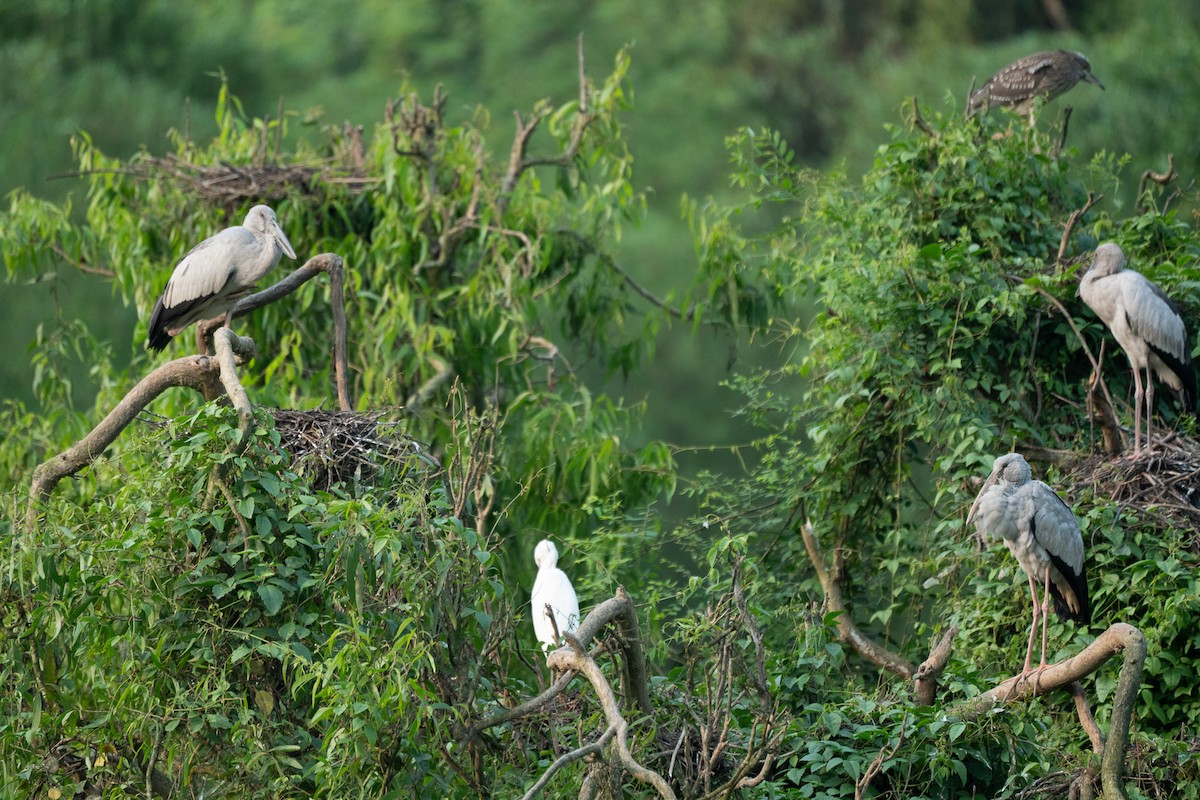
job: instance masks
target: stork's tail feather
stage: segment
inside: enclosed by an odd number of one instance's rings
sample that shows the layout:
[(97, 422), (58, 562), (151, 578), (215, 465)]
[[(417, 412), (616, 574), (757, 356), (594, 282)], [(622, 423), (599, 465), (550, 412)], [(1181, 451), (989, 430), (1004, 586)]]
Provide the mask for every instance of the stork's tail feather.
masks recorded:
[(148, 326), (148, 336), (146, 344), (147, 348), (156, 351), (162, 351), (170, 341), (172, 337), (166, 330), (167, 325), (164, 319), (164, 305), (161, 296), (153, 309)]
[(1053, 566), (1061, 575), (1069, 586), (1066, 592), (1052, 578), (1049, 587), (1056, 614), (1061, 618), (1068, 618), (1084, 625), (1089, 625), (1091, 621), (1091, 613), (1086, 576), (1082, 570), (1077, 573), (1062, 560), (1053, 554), (1049, 554)]
[(1186, 364), (1186, 368), (1180, 375), (1183, 385), (1182, 399), (1183, 399), (1185, 413), (1195, 416), (1200, 416), (1197, 406), (1197, 377), (1194, 363), (1190, 362)]

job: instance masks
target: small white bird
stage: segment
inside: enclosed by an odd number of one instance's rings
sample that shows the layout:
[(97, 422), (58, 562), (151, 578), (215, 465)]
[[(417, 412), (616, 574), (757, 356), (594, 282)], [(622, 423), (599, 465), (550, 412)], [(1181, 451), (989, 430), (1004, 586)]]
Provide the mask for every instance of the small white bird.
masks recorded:
[[(1030, 673), (1032, 651), (1039, 613), (1042, 621), (1042, 652), (1040, 669), (1046, 665), (1047, 616), (1050, 596), (1059, 615), (1088, 625), (1091, 617), (1084, 563), (1084, 542), (1074, 513), (1047, 483), (1031, 479), (1031, 469), (1024, 457), (1017, 453), (1009, 453), (996, 459), (991, 473), (978, 494), (968, 514), (967, 524), (975, 523), (979, 533), (1001, 537), (1027, 575), (1033, 602), (1033, 616), (1022, 677)], [(1046, 587), (1040, 603), (1035, 580)]]
[(542, 646), (544, 652), (559, 645), (561, 634), (574, 631), (579, 624), (580, 614), (577, 596), (567, 575), (557, 567), (558, 551), (550, 540), (542, 540), (535, 549), (535, 561), (539, 569), (532, 591), (532, 616), (535, 633)]
[(147, 348), (162, 351), (172, 339), (193, 323), (225, 314), (225, 326), (230, 324), (231, 311), (238, 301), (252, 292), (255, 284), (277, 264), (282, 253), (295, 260), (296, 255), (273, 210), (265, 205), (257, 205), (248, 212), (243, 225), (230, 227), (203, 241), (186, 254), (176, 267), (153, 311), (149, 321)]
[[(1150, 445), (1150, 419), (1153, 409), (1154, 388), (1151, 371), (1179, 395), (1186, 412), (1195, 415), (1197, 407), (1197, 383), (1189, 339), (1182, 316), (1173, 301), (1152, 282), (1136, 271), (1124, 269), (1125, 255), (1117, 244), (1110, 242), (1098, 246), (1091, 265), (1081, 282), (1079, 293), (1083, 300), (1110, 329), (1130, 361), (1135, 387), (1134, 454), (1140, 450), (1139, 435), (1143, 410), (1145, 414), (1145, 444)], [(1147, 373), (1144, 385), (1140, 374), (1143, 370)]]

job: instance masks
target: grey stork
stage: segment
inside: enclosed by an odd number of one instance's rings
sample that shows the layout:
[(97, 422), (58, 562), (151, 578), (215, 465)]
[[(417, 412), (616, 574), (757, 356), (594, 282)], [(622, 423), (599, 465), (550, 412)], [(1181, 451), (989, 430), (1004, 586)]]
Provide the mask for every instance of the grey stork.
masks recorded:
[(239, 300), (252, 292), (256, 283), (277, 264), (282, 253), (295, 260), (296, 255), (273, 210), (265, 205), (256, 205), (246, 215), (243, 225), (226, 228), (192, 248), (176, 266), (151, 315), (148, 326), (147, 348), (162, 351), (172, 339), (193, 323), (225, 314), (225, 326), (230, 324), (232, 310)]
[[(967, 525), (974, 523), (979, 533), (1001, 538), (1027, 575), (1033, 603), (1033, 614), (1022, 678), (1031, 671), (1032, 651), (1040, 613), (1042, 629), (1042, 649), (1040, 670), (1046, 666), (1047, 622), (1049, 599), (1053, 598), (1056, 614), (1086, 624), (1090, 623), (1091, 616), (1084, 562), (1084, 544), (1074, 513), (1050, 486), (1032, 478), (1030, 466), (1023, 456), (1017, 453), (1010, 453), (996, 458), (991, 472), (974, 501), (967, 518)], [(1035, 581), (1044, 585), (1043, 596), (1040, 602)]]
[[(1195, 415), (1197, 408), (1197, 383), (1189, 339), (1182, 315), (1173, 301), (1152, 282), (1136, 271), (1124, 268), (1125, 256), (1118, 244), (1109, 242), (1097, 248), (1091, 265), (1081, 281), (1079, 293), (1083, 300), (1109, 328), (1128, 357), (1133, 373), (1135, 389), (1134, 454), (1140, 450), (1139, 438), (1143, 409), (1145, 413), (1145, 444), (1150, 444), (1150, 418), (1153, 411), (1154, 386), (1150, 371), (1178, 394), (1186, 412)], [(1141, 372), (1147, 373), (1143, 384)]]

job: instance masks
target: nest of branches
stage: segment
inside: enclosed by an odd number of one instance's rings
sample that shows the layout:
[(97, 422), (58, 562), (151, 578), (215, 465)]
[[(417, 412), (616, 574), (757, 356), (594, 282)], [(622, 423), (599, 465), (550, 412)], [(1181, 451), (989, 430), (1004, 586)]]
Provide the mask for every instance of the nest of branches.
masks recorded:
[[(1200, 531), (1200, 442), (1185, 436), (1173, 434), (1154, 441), (1153, 446), (1136, 457), (1126, 456), (1114, 459), (1104, 455), (1093, 456), (1080, 463), (1073, 472), (1073, 483), (1088, 484), (1095, 494), (1109, 498), (1121, 506), (1157, 520), (1165, 526)], [(1200, 534), (1192, 542), (1193, 549), (1200, 549)]]
[(381, 411), (366, 413), (319, 410), (303, 411), (272, 409), (276, 430), (280, 435), (282, 447), (290, 453), (297, 473), (310, 478), (314, 489), (326, 490), (338, 483), (371, 483), (382, 469), (390, 466), (413, 467), (422, 462), (436, 469), (438, 465), (434, 459), (425, 453), (425, 445), (401, 433), (397, 423), (383, 420)]
[(273, 202), (296, 194), (315, 195), (315, 180), (320, 173), (316, 167), (292, 164), (279, 165), (266, 163), (243, 165), (222, 164), (214, 166), (201, 166), (174, 155), (163, 157), (151, 157), (139, 160), (129, 165), (130, 171), (141, 179), (166, 179), (182, 187), (190, 194), (211, 205), (226, 207), (236, 207), (250, 200), (261, 202)]

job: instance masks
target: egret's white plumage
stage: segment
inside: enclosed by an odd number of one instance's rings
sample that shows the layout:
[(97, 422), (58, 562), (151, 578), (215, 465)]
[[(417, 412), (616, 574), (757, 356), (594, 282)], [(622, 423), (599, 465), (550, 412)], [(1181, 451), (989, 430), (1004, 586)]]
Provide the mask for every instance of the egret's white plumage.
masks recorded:
[(559, 634), (574, 631), (579, 624), (580, 614), (577, 596), (567, 575), (557, 567), (558, 553), (554, 544), (548, 540), (542, 540), (535, 549), (535, 561), (539, 569), (532, 591), (532, 615), (535, 633), (544, 651), (551, 647), (557, 647), (560, 643), (556, 638), (555, 625)]
[[(1164, 383), (1179, 394), (1186, 412), (1195, 415), (1197, 406), (1196, 372), (1186, 329), (1182, 316), (1173, 301), (1152, 282), (1136, 271), (1124, 268), (1125, 255), (1117, 244), (1109, 242), (1098, 247), (1091, 265), (1081, 282), (1079, 293), (1084, 301), (1110, 329), (1129, 359), (1134, 378), (1135, 390), (1134, 451), (1138, 452), (1142, 414), (1144, 408), (1146, 427), (1145, 443), (1149, 446), (1150, 416), (1153, 410), (1154, 388), (1151, 371)], [(1142, 381), (1142, 370), (1146, 372), (1145, 385)]]
[(296, 255), (273, 210), (265, 205), (257, 205), (248, 212), (243, 225), (230, 227), (203, 241), (186, 254), (176, 267), (153, 311), (149, 321), (147, 347), (159, 351), (165, 348), (169, 341), (193, 323), (225, 314), (228, 326), (229, 313), (239, 300), (252, 292), (254, 285), (276, 265), (284, 253), (294, 260)]
[[(1009, 453), (996, 459), (991, 473), (974, 501), (967, 518), (968, 525), (974, 523), (979, 532), (1001, 538), (1027, 575), (1033, 600), (1033, 619), (1023, 674), (1030, 672), (1031, 655), (1039, 612), (1042, 618), (1042, 666), (1045, 662), (1048, 595), (1053, 597), (1056, 613), (1087, 625), (1091, 617), (1084, 563), (1084, 543), (1074, 513), (1048, 485), (1032, 478), (1030, 466), (1021, 454)], [(1045, 584), (1045, 593), (1040, 603), (1035, 582)]]

